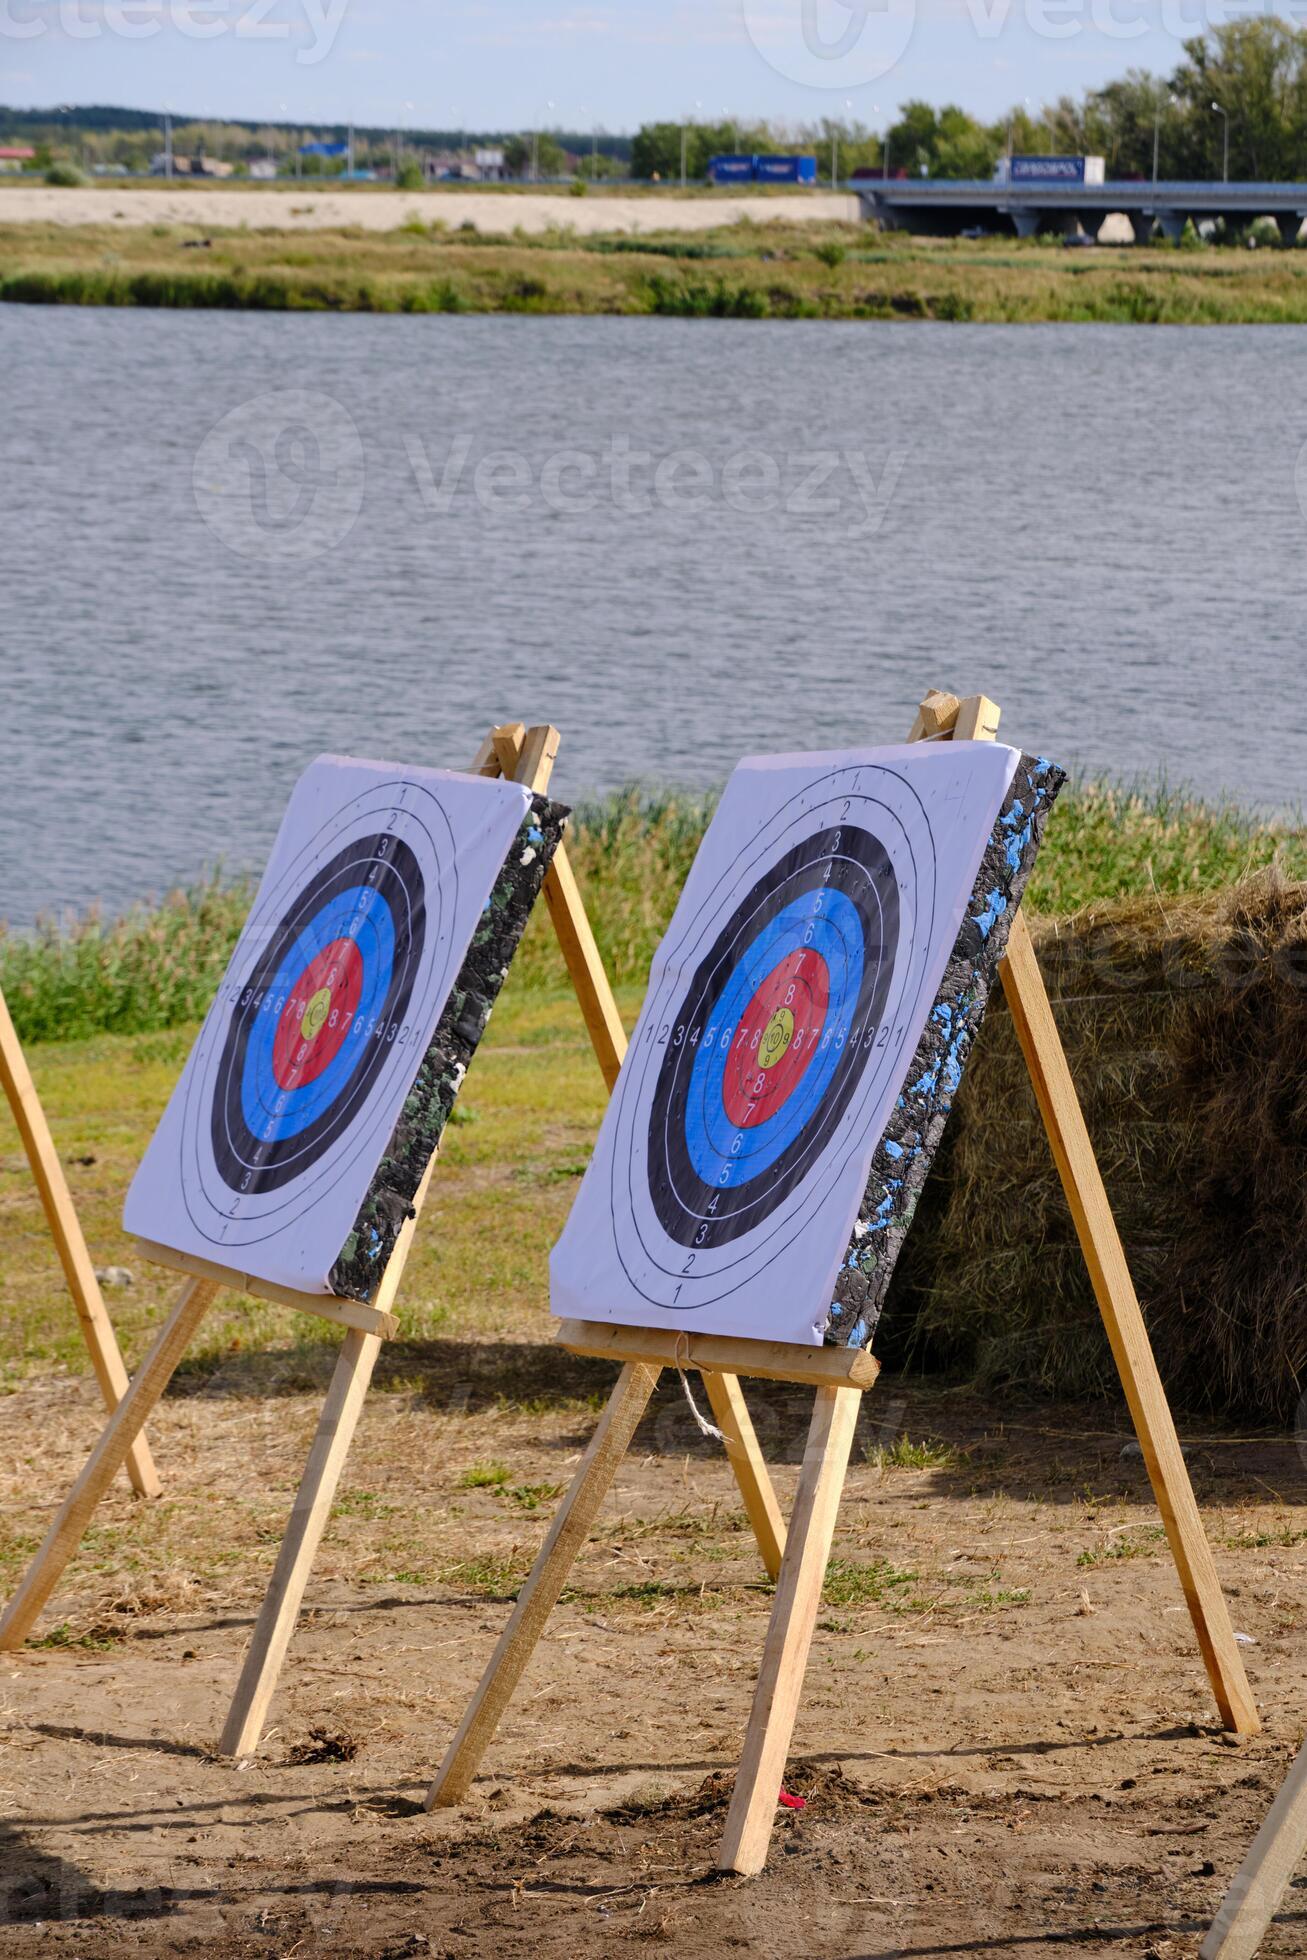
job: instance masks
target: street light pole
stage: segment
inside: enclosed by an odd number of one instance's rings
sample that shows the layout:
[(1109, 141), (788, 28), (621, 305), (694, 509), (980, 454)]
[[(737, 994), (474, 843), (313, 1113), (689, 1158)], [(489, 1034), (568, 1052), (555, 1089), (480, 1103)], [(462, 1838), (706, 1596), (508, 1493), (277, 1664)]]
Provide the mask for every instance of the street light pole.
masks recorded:
[(1220, 115), (1223, 120), (1224, 143), (1223, 150), (1223, 182), (1229, 183), (1229, 113), (1218, 103), (1214, 101), (1210, 104), (1212, 111)]
[(1160, 126), (1161, 112), (1161, 99), (1159, 94), (1155, 103), (1154, 134), (1152, 176), (1153, 189), (1156, 191), (1159, 173)]

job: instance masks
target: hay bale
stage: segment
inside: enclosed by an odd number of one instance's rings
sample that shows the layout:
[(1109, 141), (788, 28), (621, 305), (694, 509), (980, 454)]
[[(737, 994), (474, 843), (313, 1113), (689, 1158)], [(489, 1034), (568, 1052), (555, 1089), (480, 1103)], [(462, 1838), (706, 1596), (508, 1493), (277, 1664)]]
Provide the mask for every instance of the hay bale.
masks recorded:
[[(1307, 1371), (1307, 889), (1270, 870), (1223, 894), (1100, 904), (1064, 921), (1032, 921), (1042, 968), (1164, 1376), (1180, 1405), (1231, 1416), (1284, 1422), (1293, 1416)], [(939, 1169), (892, 1292), (876, 1347), (887, 1359), (964, 1369), (986, 1387), (1012, 1382), (1058, 1394), (1115, 1393), (1115, 1371), (1006, 1007), (997, 996), (968, 1067)]]

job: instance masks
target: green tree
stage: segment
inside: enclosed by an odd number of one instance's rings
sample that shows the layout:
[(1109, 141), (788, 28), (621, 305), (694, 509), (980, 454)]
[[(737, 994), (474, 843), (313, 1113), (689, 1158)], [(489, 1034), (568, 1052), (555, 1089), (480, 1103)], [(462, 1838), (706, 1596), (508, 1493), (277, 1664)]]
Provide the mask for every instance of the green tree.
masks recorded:
[(564, 174), (566, 163), (565, 153), (556, 138), (545, 130), (512, 137), (505, 144), (505, 165), (510, 175), (528, 180), (535, 176), (542, 180), (556, 178)]
[(955, 104), (939, 109), (918, 99), (905, 104), (898, 121), (888, 130), (887, 141), (890, 171), (904, 170), (910, 177), (923, 175), (951, 178), (989, 178), (1002, 142), (997, 132), (984, 126)]
[(706, 180), (711, 157), (722, 154), (777, 153), (782, 147), (773, 131), (764, 124), (689, 122), (664, 122), (642, 125), (633, 140), (630, 171), (633, 179), (680, 182), (682, 163), (682, 134), (684, 129), (686, 174), (690, 181)]
[(1272, 17), (1234, 21), (1184, 45), (1185, 58), (1172, 77), (1170, 87), (1179, 100), (1176, 136), (1177, 161), (1188, 176), (1219, 177), (1223, 169), (1224, 119), (1210, 107), (1215, 100), (1229, 118), (1230, 177), (1264, 181), (1294, 179), (1302, 174), (1304, 142), (1307, 138), (1307, 33)]
[(587, 152), (579, 157), (576, 166), (576, 176), (584, 182), (602, 182), (622, 178), (627, 175), (627, 167), (620, 159), (601, 153), (595, 154)]

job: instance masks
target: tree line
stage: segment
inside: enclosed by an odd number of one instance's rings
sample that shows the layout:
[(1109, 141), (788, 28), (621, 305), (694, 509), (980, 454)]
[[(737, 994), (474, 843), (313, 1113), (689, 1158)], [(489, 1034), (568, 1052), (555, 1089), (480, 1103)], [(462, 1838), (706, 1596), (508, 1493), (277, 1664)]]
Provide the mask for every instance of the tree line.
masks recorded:
[[(688, 177), (703, 178), (714, 153), (814, 153), (822, 176), (844, 180), (855, 167), (943, 178), (987, 178), (1007, 152), (1103, 155), (1110, 178), (1150, 178), (1155, 167), (1162, 178), (1211, 179), (1224, 175), (1227, 123), (1230, 178), (1261, 181), (1307, 180), (1307, 31), (1271, 17), (1231, 22), (1182, 44), (1182, 58), (1169, 76), (1136, 70), (1079, 98), (1064, 96), (1033, 114), (1023, 105), (989, 123), (956, 106), (909, 101), (889, 128), (878, 132), (859, 122), (827, 119), (790, 126), (723, 122), (690, 125), (685, 133)], [(664, 122), (642, 126), (632, 145), (631, 174), (638, 178), (678, 179), (681, 171), (682, 124)]]
[[(404, 154), (502, 145), (511, 175), (548, 181), (568, 177), (700, 182), (715, 154), (815, 154), (821, 179), (844, 181), (857, 168), (940, 178), (987, 178), (1007, 151), (1103, 155), (1110, 178), (1150, 178), (1219, 179), (1227, 167), (1233, 179), (1265, 181), (1307, 180), (1307, 30), (1270, 17), (1231, 22), (1183, 43), (1181, 59), (1169, 76), (1131, 69), (1122, 78), (1077, 97), (1064, 96), (1033, 114), (1023, 105), (989, 123), (958, 107), (910, 100), (887, 129), (831, 118), (789, 125), (746, 119), (647, 122), (632, 136), (550, 129), (505, 134), (451, 131), (355, 129), (355, 163), (400, 168)], [(56, 111), (0, 109), (0, 141), (40, 141), (43, 158), (72, 149), (84, 160), (140, 169), (162, 139), (161, 118), (143, 112), (97, 107)], [(267, 155), (286, 162), (304, 140), (344, 140), (342, 124), (315, 128), (177, 119), (173, 144), (232, 161)], [(330, 172), (340, 166), (304, 158), (299, 168)]]

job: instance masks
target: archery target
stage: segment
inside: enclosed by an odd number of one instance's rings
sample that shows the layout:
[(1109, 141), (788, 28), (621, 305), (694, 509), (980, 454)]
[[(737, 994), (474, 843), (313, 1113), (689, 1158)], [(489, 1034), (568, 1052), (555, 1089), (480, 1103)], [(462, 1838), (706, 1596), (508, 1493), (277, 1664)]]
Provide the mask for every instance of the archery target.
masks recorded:
[(221, 987), (127, 1198), (125, 1225), (140, 1236), (300, 1291), (329, 1292), (328, 1275), (353, 1225), (453, 986), (472, 935), (530, 802), (522, 785), (324, 757), (307, 770), (293, 794), (259, 892)]
[(649, 991), (597, 1147), (551, 1265), (553, 1309), (562, 1315), (810, 1342), (819, 1338), (872, 1156), (934, 1001), (984, 850), (1016, 766), (1017, 752), (990, 742), (747, 760), (733, 774), (652, 968)]

